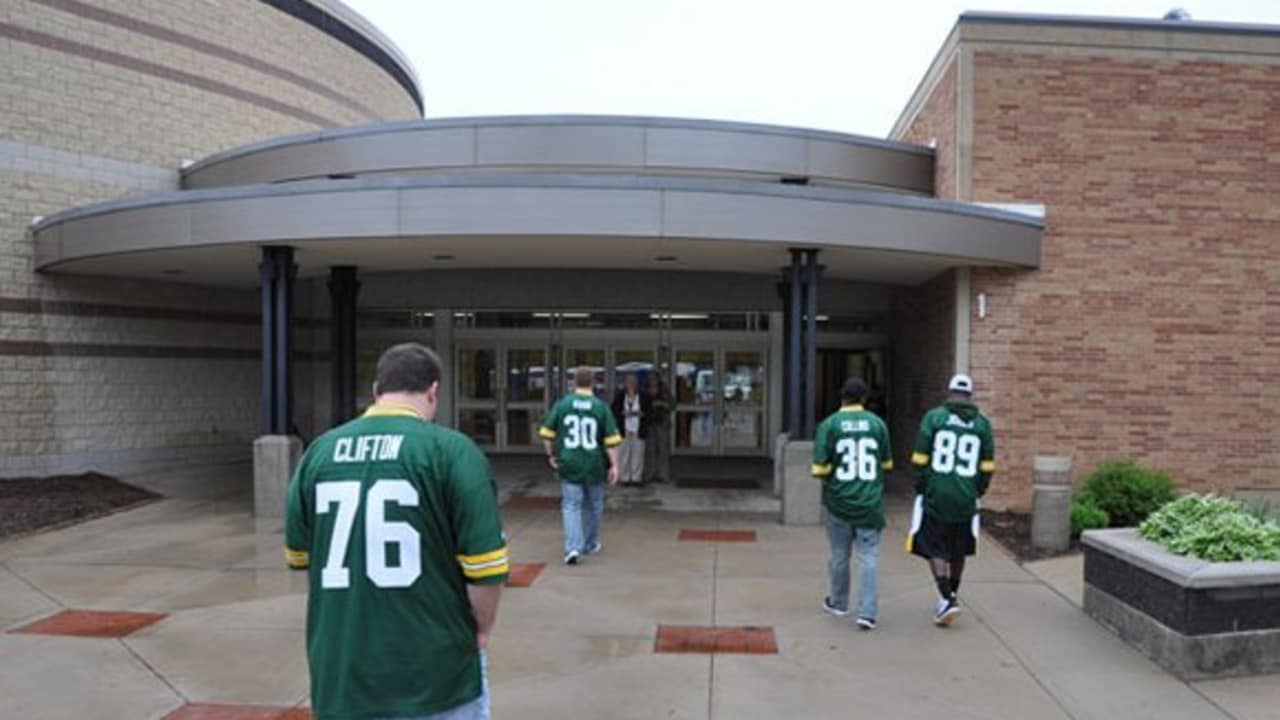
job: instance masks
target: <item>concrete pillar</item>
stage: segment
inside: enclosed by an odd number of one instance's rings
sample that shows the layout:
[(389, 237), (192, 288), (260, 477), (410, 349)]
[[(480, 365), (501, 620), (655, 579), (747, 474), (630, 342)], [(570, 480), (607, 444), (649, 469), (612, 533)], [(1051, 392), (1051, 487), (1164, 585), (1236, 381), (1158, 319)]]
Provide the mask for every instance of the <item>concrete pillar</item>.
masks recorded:
[(812, 441), (798, 440), (787, 443), (780, 459), (783, 464), (782, 497), (782, 521), (784, 525), (811, 526), (821, 524), (821, 505), (822, 483), (811, 475), (813, 445)]
[(1033, 547), (1051, 552), (1063, 552), (1070, 546), (1070, 516), (1072, 491), (1071, 474), (1072, 463), (1070, 457), (1054, 456), (1036, 456), (1034, 460), (1034, 466), (1031, 539)]
[(771, 456), (774, 461), (773, 484), (773, 493), (775, 497), (781, 497), (784, 482), (784, 474), (785, 463), (781, 461), (785, 458), (785, 449), (790, 440), (788, 433), (779, 433), (776, 437), (771, 452)]
[(284, 517), (286, 491), (302, 451), (301, 439), (291, 435), (265, 435), (255, 439), (253, 457), (254, 483), (254, 516), (279, 519)]
[[(766, 410), (767, 414), (766, 429), (768, 435), (783, 432), (783, 395), (781, 391), (784, 381), (783, 363), (784, 353), (783, 312), (772, 312), (768, 314), (769, 330), (769, 348), (767, 374)], [(769, 457), (778, 458), (776, 452)]]

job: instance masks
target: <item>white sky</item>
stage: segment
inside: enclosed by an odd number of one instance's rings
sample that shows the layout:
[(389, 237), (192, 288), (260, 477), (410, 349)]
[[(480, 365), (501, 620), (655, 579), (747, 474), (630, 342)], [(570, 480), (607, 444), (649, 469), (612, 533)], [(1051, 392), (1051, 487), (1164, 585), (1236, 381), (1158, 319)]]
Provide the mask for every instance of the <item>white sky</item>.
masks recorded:
[(969, 9), (1158, 18), (1174, 6), (1186, 8), (1194, 19), (1280, 24), (1279, 0), (345, 0), (383, 30), (409, 55), (419, 75), (428, 117), (505, 114), (582, 113), (696, 117), (812, 127), (884, 137), (912, 93), (959, 14)]

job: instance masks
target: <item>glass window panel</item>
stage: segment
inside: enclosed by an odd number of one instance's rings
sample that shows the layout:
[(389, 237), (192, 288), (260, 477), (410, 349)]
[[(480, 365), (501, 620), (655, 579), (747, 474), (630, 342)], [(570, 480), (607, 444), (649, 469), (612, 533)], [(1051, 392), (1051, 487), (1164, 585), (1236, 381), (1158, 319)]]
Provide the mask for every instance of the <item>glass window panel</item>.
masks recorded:
[(715, 373), (715, 353), (711, 351), (678, 351), (676, 355), (675, 370), (675, 381), (677, 402), (681, 404), (714, 404), (716, 400), (717, 385)]
[(738, 407), (726, 410), (722, 436), (723, 445), (727, 448), (746, 449), (758, 449), (762, 447), (762, 416), (758, 410)]
[(710, 450), (714, 449), (716, 432), (715, 413), (711, 411), (679, 411), (676, 417), (676, 448), (687, 449)]
[(759, 405), (763, 402), (766, 376), (762, 353), (757, 351), (726, 351), (724, 355), (725, 360), (724, 375), (724, 396), (726, 403)]
[(565, 384), (566, 392), (572, 391), (574, 387), (574, 375), (577, 369), (584, 366), (593, 368), (593, 388), (596, 396), (607, 401), (606, 394), (607, 389), (606, 382), (605, 351), (601, 349), (583, 348), (566, 348), (565, 353)]
[(654, 371), (654, 358), (655, 354), (653, 350), (620, 350), (614, 352), (615, 391), (621, 391), (624, 386), (625, 378), (629, 375), (636, 375), (638, 382), (638, 389), (643, 390), (647, 388), (648, 378)]
[(545, 400), (547, 381), (545, 361), (547, 353), (542, 349), (510, 349), (507, 354), (507, 376), (508, 402), (540, 402)]
[(459, 414), (459, 431), (473, 439), (476, 443), (482, 446), (496, 446), (496, 411), (489, 409), (460, 409)]
[(509, 409), (506, 414), (507, 424), (507, 443), (509, 447), (522, 447), (533, 446), (537, 431), (536, 426), (540, 419), (530, 409)]
[(495, 393), (497, 366), (497, 352), (492, 349), (463, 349), (459, 351), (458, 372), (460, 397), (466, 400), (489, 400), (495, 398)]

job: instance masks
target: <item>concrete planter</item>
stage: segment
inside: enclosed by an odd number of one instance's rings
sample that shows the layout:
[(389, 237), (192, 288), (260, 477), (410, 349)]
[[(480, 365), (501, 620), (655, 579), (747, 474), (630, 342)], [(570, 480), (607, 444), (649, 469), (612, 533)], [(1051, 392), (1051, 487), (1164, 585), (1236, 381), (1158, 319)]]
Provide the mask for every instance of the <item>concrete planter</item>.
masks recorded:
[(1084, 608), (1087, 614), (1110, 628), (1169, 671), (1185, 679), (1193, 679), (1280, 672), (1280, 562), (1216, 563), (1175, 555), (1139, 536), (1134, 528), (1085, 532), (1083, 537), (1085, 586)]

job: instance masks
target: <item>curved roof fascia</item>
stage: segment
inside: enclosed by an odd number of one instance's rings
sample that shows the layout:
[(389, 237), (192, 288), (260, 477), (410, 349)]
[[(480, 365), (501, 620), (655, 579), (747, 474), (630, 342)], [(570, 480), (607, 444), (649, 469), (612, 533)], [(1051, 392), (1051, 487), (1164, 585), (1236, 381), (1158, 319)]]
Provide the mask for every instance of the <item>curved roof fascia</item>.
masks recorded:
[[(752, 182), (642, 176), (620, 177), (518, 174), (495, 176), (470, 175), (313, 182), (177, 192), (74, 209), (45, 218), (32, 227), (39, 270), (51, 270), (80, 259), (139, 252), (230, 245), (298, 244), (329, 239), (538, 236), (626, 237), (732, 241), (787, 247), (872, 249), (946, 257), (965, 264), (1034, 267), (1040, 263), (1042, 221), (1002, 210), (900, 194), (813, 187), (768, 186)], [(537, 252), (536, 247), (512, 246), (512, 253)]]
[(415, 172), (530, 171), (684, 174), (717, 177), (807, 178), (816, 183), (869, 187), (932, 195), (934, 151), (921, 146), (833, 132), (735, 122), (624, 116), (561, 115), (463, 118), (382, 123), (275, 138), (217, 153), (183, 170), (183, 186), (191, 189), (332, 177)]

